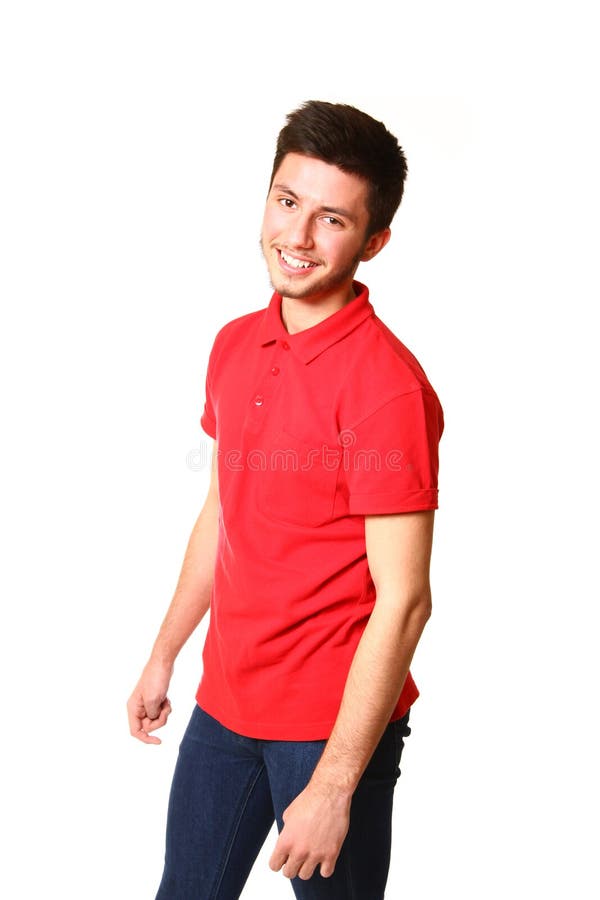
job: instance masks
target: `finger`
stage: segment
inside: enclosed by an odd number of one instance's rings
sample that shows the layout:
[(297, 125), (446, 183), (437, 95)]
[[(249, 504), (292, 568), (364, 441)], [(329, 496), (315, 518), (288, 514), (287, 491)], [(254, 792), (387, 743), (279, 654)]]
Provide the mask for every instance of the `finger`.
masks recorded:
[(311, 878), (315, 871), (316, 867), (316, 863), (312, 863), (306, 860), (300, 868), (298, 872), (298, 877), (303, 880), (307, 880)]
[(165, 698), (156, 699), (152, 698), (153, 699), (144, 698), (144, 703), (146, 715), (152, 720), (154, 720), (158, 718), (161, 712)]
[(130, 734), (137, 739), (145, 743), (161, 744), (161, 740), (157, 738), (149, 735), (144, 724), (144, 720), (136, 717), (130, 717)]
[(137, 733), (142, 729), (142, 719), (144, 715), (143, 707), (140, 712), (138, 705), (129, 701), (127, 705), (128, 720), (130, 733), (133, 736), (137, 736)]
[(145, 714), (143, 703), (140, 703), (139, 698), (131, 698), (127, 705), (130, 734), (137, 739), (145, 743), (160, 744), (161, 740), (148, 734), (148, 730), (153, 723)]
[(161, 744), (161, 740), (154, 736), (149, 735), (142, 727), (137, 732), (133, 733), (132, 731), (133, 736), (142, 742), (148, 744)]
[(320, 873), (323, 878), (327, 878), (331, 876), (334, 872), (335, 868), (335, 861), (331, 862), (322, 862), (320, 866)]
[(158, 717), (154, 719), (148, 718), (144, 719), (143, 723), (143, 727), (146, 732), (152, 731), (164, 726), (172, 710), (170, 703), (166, 700)]
[(287, 860), (287, 855), (282, 853), (274, 853), (271, 857), (269, 863), (270, 868), (274, 871), (279, 871), (285, 864)]
[(269, 861), (270, 868), (274, 871), (279, 871), (286, 862), (288, 858), (288, 852), (283, 849), (281, 844), (281, 840), (279, 838)]
[(127, 702), (127, 711), (130, 727), (131, 727), (145, 716), (146, 712), (142, 698), (138, 695), (132, 695)]
[(290, 856), (282, 869), (282, 874), (287, 878), (291, 879), (296, 877), (301, 866), (303, 861), (293, 860)]

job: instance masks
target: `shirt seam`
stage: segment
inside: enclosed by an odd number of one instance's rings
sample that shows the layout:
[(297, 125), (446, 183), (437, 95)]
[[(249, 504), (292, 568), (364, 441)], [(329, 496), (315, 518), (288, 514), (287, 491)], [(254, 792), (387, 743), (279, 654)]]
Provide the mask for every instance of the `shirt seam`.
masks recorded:
[(409, 390), (402, 391), (394, 395), (362, 418), (345, 427), (350, 430), (352, 430), (361, 426), (366, 420), (380, 412), (388, 405), (398, 399), (419, 392), (430, 395), (435, 398), (437, 396), (433, 390), (424, 385), (418, 385), (418, 386)]

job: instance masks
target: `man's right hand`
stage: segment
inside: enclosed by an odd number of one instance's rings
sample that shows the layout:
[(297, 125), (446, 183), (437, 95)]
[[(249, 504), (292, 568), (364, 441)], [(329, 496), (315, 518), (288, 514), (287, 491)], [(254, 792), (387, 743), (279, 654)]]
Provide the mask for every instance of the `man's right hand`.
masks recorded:
[(167, 696), (167, 692), (173, 670), (172, 666), (156, 663), (151, 660), (144, 669), (141, 677), (127, 703), (127, 707), (130, 731), (131, 735), (143, 742), (149, 744), (161, 744), (160, 739), (150, 734), (154, 730), (164, 726), (171, 711), (171, 705)]

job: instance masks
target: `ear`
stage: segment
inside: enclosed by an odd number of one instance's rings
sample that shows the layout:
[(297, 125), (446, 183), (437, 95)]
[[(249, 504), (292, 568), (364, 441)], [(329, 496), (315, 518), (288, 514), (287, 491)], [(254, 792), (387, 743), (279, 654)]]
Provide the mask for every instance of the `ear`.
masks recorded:
[(391, 230), (386, 228), (370, 236), (366, 243), (361, 256), (361, 261), (368, 261), (378, 254), (389, 241), (391, 236)]

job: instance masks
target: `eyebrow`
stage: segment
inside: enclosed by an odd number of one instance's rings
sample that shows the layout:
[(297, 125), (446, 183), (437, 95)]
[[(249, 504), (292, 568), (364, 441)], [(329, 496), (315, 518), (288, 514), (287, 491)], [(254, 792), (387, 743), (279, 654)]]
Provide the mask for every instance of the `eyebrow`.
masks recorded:
[[(355, 216), (347, 210), (341, 207), (325, 206), (321, 206), (320, 211), (344, 217), (355, 223)], [(278, 190), (290, 195), (294, 200), (300, 200), (299, 196), (287, 185), (282, 183), (274, 183), (272, 186), (272, 190)]]

